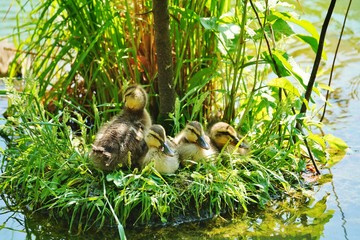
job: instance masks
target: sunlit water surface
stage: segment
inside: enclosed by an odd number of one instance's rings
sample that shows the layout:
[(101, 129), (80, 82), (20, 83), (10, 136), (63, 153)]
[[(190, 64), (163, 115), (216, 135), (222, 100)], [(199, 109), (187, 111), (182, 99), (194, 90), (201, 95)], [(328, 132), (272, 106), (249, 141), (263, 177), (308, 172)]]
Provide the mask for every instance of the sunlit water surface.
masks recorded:
[[(328, 181), (315, 189), (314, 200), (305, 200), (287, 199), (281, 202), (277, 202), (265, 211), (250, 213), (231, 221), (220, 218), (212, 221), (207, 221), (163, 227), (127, 230), (128, 239), (210, 239), (264, 239), (269, 238), (282, 239), (358, 239), (360, 235), (360, 170), (359, 166), (360, 152), (360, 98), (359, 94), (360, 74), (360, 1), (353, 1), (352, 5), (337, 59), (332, 86), (335, 90), (331, 97), (331, 105), (326, 116), (326, 123), (325, 132), (334, 134), (347, 142), (349, 149), (343, 159), (329, 170), (323, 169), (323, 178), (332, 177), (332, 181)], [(49, 223), (44, 223), (40, 220), (26, 218), (22, 215), (7, 210), (4, 202), (0, 201), (0, 239), (66, 239), (70, 236), (64, 231), (58, 231)], [(338, 1), (328, 33), (326, 49), (328, 53), (328, 62), (322, 69), (326, 72), (317, 80), (326, 83), (328, 79), (328, 75), (348, 1)], [(301, 1), (305, 18), (317, 25), (319, 31), (327, 9), (329, 1)], [(0, 1), (0, 37), (12, 33), (11, 28), (16, 25), (15, 8), (9, 9), (8, 1)], [(314, 56), (308, 53), (306, 46), (296, 45), (292, 50), (303, 67), (311, 68), (312, 60)], [(71, 236), (72, 239), (113, 239), (117, 237), (115, 228), (88, 236)], [(6, 98), (0, 96), (0, 115), (5, 111), (7, 103)], [(0, 148), (6, 147), (3, 141), (0, 137)], [(4, 84), (0, 80), (0, 89), (4, 89)], [(0, 124), (5, 123), (1, 119)], [(6, 21), (4, 17), (7, 13)]]

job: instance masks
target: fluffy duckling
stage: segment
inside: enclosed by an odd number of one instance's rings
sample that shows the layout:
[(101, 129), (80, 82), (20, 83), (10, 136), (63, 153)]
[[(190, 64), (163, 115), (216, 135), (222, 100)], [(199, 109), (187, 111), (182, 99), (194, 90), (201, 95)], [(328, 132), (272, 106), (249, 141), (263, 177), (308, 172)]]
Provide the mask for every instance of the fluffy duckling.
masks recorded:
[(90, 154), (90, 158), (93, 162), (95, 167), (107, 171), (111, 171), (115, 169), (119, 166), (128, 166), (126, 167), (136, 166), (137, 162), (144, 154), (148, 150), (144, 138), (144, 133), (151, 127), (151, 118), (145, 107), (147, 103), (147, 94), (141, 86), (135, 85), (131, 85), (126, 90), (124, 94), (124, 107), (121, 113), (113, 118), (110, 122), (104, 125), (97, 134)]
[(174, 138), (173, 142), (178, 145), (177, 149), (182, 166), (188, 166), (192, 164), (187, 160), (191, 160), (196, 162), (201, 159), (206, 158), (217, 153), (217, 150), (210, 146), (210, 140), (205, 134), (202, 126), (198, 121), (193, 121), (188, 123), (182, 131)]
[(145, 137), (145, 141), (149, 149), (147, 153), (140, 163), (141, 167), (144, 167), (152, 161), (154, 161), (154, 166), (157, 171), (161, 174), (174, 174), (179, 167), (179, 163), (178, 154), (172, 150), (168, 143), (166, 138), (166, 134), (164, 129), (161, 125), (155, 124), (151, 126), (151, 127)]
[(239, 135), (238, 134), (234, 128), (230, 125), (224, 122), (218, 122), (211, 126), (209, 133), (211, 141), (211, 143), (217, 147), (219, 151), (222, 151), (225, 146), (224, 152), (232, 153), (234, 152), (243, 155), (247, 154), (249, 150), (249, 145), (243, 140), (240, 144), (236, 150), (236, 145), (240, 142), (243, 137)]

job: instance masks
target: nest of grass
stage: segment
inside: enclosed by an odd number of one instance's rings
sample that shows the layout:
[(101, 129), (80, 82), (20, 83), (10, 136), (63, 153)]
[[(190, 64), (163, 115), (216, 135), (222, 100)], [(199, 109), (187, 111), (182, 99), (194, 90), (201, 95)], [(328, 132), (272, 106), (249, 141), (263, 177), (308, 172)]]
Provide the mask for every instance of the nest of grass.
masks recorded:
[[(93, 168), (88, 158), (91, 135), (81, 115), (74, 115), (64, 111), (48, 119), (44, 115), (43, 105), (34, 99), (28, 99), (33, 105), (14, 111), (18, 114), (8, 118), (2, 129), (10, 139), (7, 149), (3, 150), (2, 169), (0, 180), (0, 192), (5, 195), (9, 206), (36, 212), (44, 212), (56, 219), (63, 219), (69, 223), (69, 228), (85, 231), (95, 227), (100, 230), (103, 226), (120, 224), (125, 225), (164, 224), (182, 219), (198, 219), (224, 214), (234, 215), (247, 211), (249, 204), (263, 206), (271, 197), (288, 190), (290, 186), (289, 179), (296, 180), (296, 174), (289, 174), (290, 171), (285, 168), (286, 164), (281, 168), (261, 161), (260, 153), (257, 158), (246, 156), (234, 156), (222, 154), (212, 161), (204, 161), (190, 168), (179, 169), (176, 174), (163, 176), (158, 173), (151, 164), (141, 171), (137, 170), (119, 170), (109, 173), (104, 173)], [(76, 121), (81, 128), (75, 133), (67, 123)]]

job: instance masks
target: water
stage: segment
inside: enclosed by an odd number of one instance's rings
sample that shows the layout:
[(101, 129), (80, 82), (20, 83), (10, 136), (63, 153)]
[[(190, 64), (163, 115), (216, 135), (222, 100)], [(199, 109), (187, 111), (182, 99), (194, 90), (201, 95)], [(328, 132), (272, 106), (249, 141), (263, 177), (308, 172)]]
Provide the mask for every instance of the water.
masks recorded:
[[(24, 218), (21, 214), (14, 212), (8, 211), (4, 202), (0, 200), (0, 223), (3, 225), (0, 225), (0, 239), (25, 239), (27, 235), (24, 230)], [(15, 3), (14, 5), (11, 1), (4, 0), (0, 2), (0, 42), (3, 37), (14, 34), (14, 28), (18, 25), (16, 13), (18, 10)], [(7, 103), (7, 99), (3, 96), (0, 95), (0, 125), (2, 125), (6, 122), (2, 119), (2, 115), (6, 109)], [(0, 139), (0, 149), (5, 149), (5, 143), (1, 137)], [(5, 89), (4, 83), (1, 79), (0, 82), (0, 89)]]
[[(360, 21), (359, 17), (360, 11), (360, 1), (353, 1), (344, 33), (343, 42), (341, 43), (335, 69), (332, 86), (335, 90), (330, 102), (333, 106), (327, 116), (327, 125), (325, 129), (326, 133), (331, 133), (341, 138), (346, 141), (350, 148), (344, 158), (329, 171), (333, 176), (333, 181), (322, 186), (316, 195), (317, 199), (326, 193), (329, 193), (327, 204), (327, 208), (335, 210), (334, 216), (330, 220), (325, 226), (322, 239), (357, 239), (360, 234), (360, 178), (360, 170), (357, 166), (360, 158), (360, 126), (358, 123), (360, 119), (360, 110), (359, 106), (360, 102), (359, 88), (360, 80)], [(327, 50), (329, 59), (326, 66), (329, 68), (331, 63), (335, 48), (348, 1), (338, 1), (336, 9), (334, 13), (334, 17), (329, 28), (329, 34)], [(317, 22), (321, 22), (326, 13), (318, 10), (315, 17), (310, 18)], [(316, 9), (320, 6), (322, 10), (328, 5), (323, 1), (316, 1), (319, 3), (314, 3)], [(328, 76), (319, 79), (324, 82), (327, 81)]]
[[(360, 97), (359, 93), (360, 75), (360, 16), (360, 1), (353, 1), (352, 6), (337, 60), (333, 78), (332, 86), (335, 90), (330, 99), (331, 106), (327, 114), (325, 131), (341, 138), (347, 142), (349, 149), (343, 159), (329, 170), (322, 170), (324, 178), (332, 175), (332, 180), (316, 188), (313, 202), (294, 201), (290, 199), (277, 203), (271, 208), (259, 213), (250, 212), (247, 216), (230, 222), (220, 218), (210, 223), (206, 222), (193, 223), (164, 228), (127, 230), (128, 239), (152, 238), (156, 239), (160, 238), (164, 239), (180, 237), (184, 239), (241, 239), (245, 236), (254, 239), (264, 239), (272, 233), (277, 234), (277, 238), (306, 239), (318, 238), (323, 239), (357, 239), (360, 234), (360, 170), (358, 162), (360, 158), (360, 124)], [(6, 213), (4, 202), (0, 201), (1, 212), (0, 219), (0, 239), (63, 239), (71, 237), (51, 229), (48, 223), (41, 223), (33, 219), (24, 218), (23, 215), (12, 212)], [(328, 60), (322, 69), (328, 74), (347, 4), (344, 0), (338, 2), (328, 31), (326, 49), (328, 53)], [(300, 1), (305, 13), (303, 17), (316, 24), (319, 30), (326, 13), (329, 1)], [(11, 27), (16, 26), (15, 7), (9, 10), (9, 3), (1, 0), (0, 7), (0, 37), (12, 33)], [(307, 52), (305, 46), (295, 46), (293, 50), (303, 67), (311, 67), (313, 55)], [(92, 238), (109, 238), (105, 236), (116, 236), (116, 230), (109, 230), (109, 232), (96, 234), (92, 234)], [(5, 98), (0, 98), (0, 115), (5, 110), (7, 102)], [(324, 74), (317, 80), (326, 83), (329, 75)], [(0, 138), (0, 147), (4, 148), (4, 143)], [(8, 14), (5, 22), (3, 16)], [(4, 87), (0, 82), (0, 90)], [(0, 124), (5, 123), (1, 119)], [(82, 239), (79, 235), (76, 239)], [(85, 240), (90, 236), (84, 236)]]

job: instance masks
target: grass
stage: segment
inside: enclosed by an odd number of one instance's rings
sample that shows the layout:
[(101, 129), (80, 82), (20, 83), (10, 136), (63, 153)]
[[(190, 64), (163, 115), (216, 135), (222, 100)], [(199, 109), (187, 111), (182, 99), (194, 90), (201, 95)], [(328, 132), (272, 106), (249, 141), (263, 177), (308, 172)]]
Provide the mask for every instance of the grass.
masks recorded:
[[(299, 21), (292, 14), (293, 9), (283, 7), (283, 2), (271, 5), (259, 1), (255, 8), (253, 1), (241, 0), (232, 5), (230, 1), (199, 1), (195, 2), (174, 0), (169, 2), (169, 10), (171, 15), (170, 32), (173, 49), (174, 83), (180, 106), (176, 115), (177, 125), (172, 135), (189, 120), (195, 119), (204, 122), (219, 118), (225, 121), (239, 124), (244, 132), (254, 127), (251, 119), (258, 119), (252, 108), (259, 106), (259, 100), (256, 96), (264, 98), (264, 88), (268, 87), (267, 75), (272, 69), (278, 77), (290, 78), (300, 93), (293, 100), (288, 108), (298, 109), (297, 105), (302, 102), (301, 91), (297, 84), (304, 85), (304, 75), (298, 72), (296, 64), (286, 50), (286, 42), (298, 39), (300, 35), (291, 30), (290, 23), (310, 33), (303, 41), (313, 49), (317, 47), (318, 37), (314, 28), (309, 22)], [(92, 106), (96, 103), (104, 121), (113, 115), (111, 109), (121, 103), (122, 91), (130, 81), (145, 85), (150, 97), (149, 107), (153, 119), (158, 119), (159, 102), (155, 48), (151, 9), (151, 1), (140, 0), (108, 1), (101, 2), (73, 0), (67, 1), (42, 0), (32, 13), (35, 20), (20, 26), (18, 30), (28, 29), (32, 35), (20, 44), (19, 53), (24, 52), (29, 53), (33, 61), (30, 77), (39, 80), (39, 95), (45, 102), (48, 110), (54, 114), (66, 107), (76, 110), (92, 123), (96, 115)], [(271, 88), (271, 94), (277, 106), (281, 102), (280, 91), (291, 89), (292, 85), (286, 88), (282, 83)]]
[[(282, 2), (271, 5), (261, 1), (243, 0), (232, 6), (229, 1), (170, 1), (170, 26), (173, 49), (175, 84), (177, 96), (174, 113), (169, 116), (174, 122), (173, 134), (179, 132), (188, 120), (197, 120), (205, 124), (219, 118), (234, 125), (239, 132), (246, 133), (253, 149), (248, 156), (234, 156), (223, 154), (210, 163), (205, 162), (190, 169), (182, 169), (173, 176), (161, 176), (150, 166), (141, 171), (121, 170), (108, 174), (95, 170), (89, 162), (87, 155), (95, 134), (102, 124), (121, 109), (122, 90), (130, 83), (135, 82), (144, 84), (150, 96), (149, 110), (157, 120), (158, 98), (153, 31), (150, 1), (115, 1), (43, 0), (32, 12), (35, 21), (19, 25), (19, 29), (28, 29), (33, 34), (19, 46), (27, 46), (18, 53), (30, 53), (33, 63), (22, 92), (17, 92), (9, 80), (6, 92), (9, 100), (6, 123), (1, 129), (1, 136), (8, 136), (8, 149), (3, 150), (2, 173), (0, 179), (0, 190), (9, 200), (9, 206), (21, 209), (25, 207), (34, 212), (48, 212), (53, 219), (66, 219), (72, 232), (86, 231), (92, 228), (100, 229), (108, 225), (117, 225), (121, 236), (125, 237), (122, 226), (171, 223), (179, 218), (200, 218), (228, 214), (232, 216), (246, 211), (252, 205), (263, 207), (271, 199), (284, 196), (302, 188), (301, 173), (307, 169), (308, 153), (305, 149), (305, 139), (318, 162), (325, 164), (328, 160), (327, 151), (328, 145), (341, 150), (347, 146), (341, 140), (331, 135), (320, 135), (313, 133), (323, 126), (316, 118), (320, 109), (309, 101), (307, 115), (300, 114), (307, 73), (301, 70), (287, 51), (287, 42), (301, 38), (314, 51), (317, 47), (319, 37), (311, 23), (297, 19), (290, 8), (283, 12)], [(322, 98), (320, 86), (315, 85), (312, 101)], [(293, 31), (290, 23), (308, 32), (306, 37)], [(299, 119), (303, 122), (304, 134), (295, 127)]]
[[(70, 231), (84, 231), (94, 228), (100, 229), (109, 225), (127, 226), (149, 224), (164, 224), (173, 222), (180, 218), (194, 219), (227, 214), (234, 216), (247, 210), (248, 206), (253, 204), (262, 206), (273, 197), (288, 192), (292, 184), (300, 180), (286, 173), (293, 172), (292, 165), (287, 163), (285, 151), (270, 157), (260, 153), (258, 157), (246, 156), (234, 156), (223, 154), (210, 163), (205, 161), (191, 168), (180, 169), (175, 175), (162, 176), (150, 165), (141, 171), (137, 170), (120, 170), (107, 174), (93, 168), (88, 159), (89, 141), (91, 133), (81, 116), (74, 118), (66, 109), (60, 114), (48, 118), (43, 105), (35, 95), (14, 93), (17, 97), (11, 96), (18, 101), (8, 109), (16, 112), (1, 129), (11, 137), (7, 150), (3, 150), (2, 173), (0, 180), (0, 192), (8, 196), (12, 207), (21, 209), (25, 207), (35, 212), (46, 212), (55, 219), (64, 219), (68, 222)], [(82, 127), (75, 133), (68, 124), (75, 121)], [(271, 163), (283, 159), (276, 165)], [(267, 151), (265, 148), (256, 151)]]

